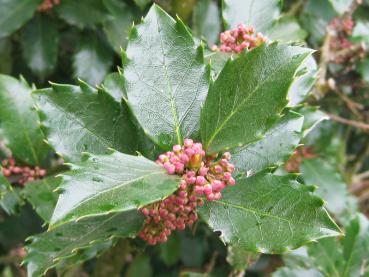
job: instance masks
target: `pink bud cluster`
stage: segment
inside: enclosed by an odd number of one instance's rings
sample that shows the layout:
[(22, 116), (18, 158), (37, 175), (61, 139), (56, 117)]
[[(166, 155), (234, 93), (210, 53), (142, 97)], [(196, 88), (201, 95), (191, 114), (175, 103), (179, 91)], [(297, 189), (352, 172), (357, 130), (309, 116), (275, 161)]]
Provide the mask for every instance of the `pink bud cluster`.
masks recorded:
[(18, 185), (23, 186), (28, 182), (43, 178), (46, 174), (46, 170), (42, 169), (37, 166), (33, 168), (27, 166), (21, 167), (23, 166), (17, 166), (14, 159), (13, 158), (9, 158), (2, 161), (2, 174), (9, 179), (11, 179), (11, 182)]
[(261, 33), (260, 32), (256, 33), (254, 27), (250, 26), (248, 27), (243, 24), (239, 24), (237, 28), (226, 31), (220, 34), (220, 39), (221, 43), (220, 47), (213, 45), (211, 49), (214, 51), (228, 52), (241, 53), (245, 49), (250, 50), (266, 42), (268, 42), (268, 38)]
[(235, 180), (231, 175), (234, 170), (234, 165), (229, 162), (231, 156), (227, 151), (220, 159), (216, 160), (218, 155), (207, 156), (200, 143), (195, 143), (190, 139), (185, 139), (183, 146), (177, 145), (173, 146), (173, 151), (169, 151), (159, 156), (159, 158), (156, 162), (164, 167), (168, 174), (176, 174), (182, 176), (179, 188), (174, 194), (159, 202), (144, 207), (141, 210), (146, 217), (145, 224), (139, 235), (143, 239), (153, 246), (159, 242), (165, 242), (173, 230), (182, 230), (191, 225), (198, 219), (197, 210), (197, 206), (202, 206), (204, 202), (201, 196), (205, 196), (208, 201), (219, 200), (222, 196), (221, 191), (227, 186), (231, 186), (235, 185)]
[(59, 5), (61, 0), (44, 0), (38, 7), (38, 11), (43, 12), (47, 12), (53, 9), (53, 6), (58, 5)]

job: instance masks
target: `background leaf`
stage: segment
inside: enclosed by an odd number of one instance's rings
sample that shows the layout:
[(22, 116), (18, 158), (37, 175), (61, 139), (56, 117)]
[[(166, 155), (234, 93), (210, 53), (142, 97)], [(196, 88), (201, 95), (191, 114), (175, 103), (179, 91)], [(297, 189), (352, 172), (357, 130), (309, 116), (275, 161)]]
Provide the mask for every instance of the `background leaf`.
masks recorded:
[(42, 163), (49, 152), (49, 149), (44, 142), (44, 138), (39, 125), (39, 119), (34, 107), (34, 102), (31, 96), (31, 89), (27, 83), (23, 80), (19, 81), (11, 77), (0, 75), (0, 138), (2, 138), (7, 146), (12, 152), (13, 156), (17, 159), (31, 165), (39, 165)]
[(23, 198), (27, 200), (34, 208), (36, 212), (45, 222), (49, 222), (50, 219), (58, 199), (58, 194), (54, 191), (61, 183), (61, 178), (51, 177), (27, 183), (26, 185), (20, 192)]
[(213, 86), (210, 87), (209, 93), (201, 113), (201, 135), (203, 143), (208, 152), (213, 153), (248, 144), (260, 139), (263, 133), (269, 129), (287, 103), (286, 97), (289, 87), (294, 80), (295, 72), (310, 51), (304, 48), (281, 45), (274, 43), (269, 45), (265, 44), (241, 55), (226, 64)]
[[(64, 225), (49, 232), (34, 236), (29, 239), (33, 242), (27, 246), (27, 256), (24, 261), (27, 265), (28, 276), (34, 277), (42, 275), (49, 269), (55, 266), (64, 260), (76, 257), (81, 249), (90, 248), (99, 243), (108, 241), (115, 237), (120, 237), (122, 238), (135, 236), (142, 226), (143, 220), (143, 216), (137, 211), (128, 211), (126, 212), (80, 220), (78, 223), (75, 222)], [(73, 262), (77, 262), (76, 258)]]
[(243, 23), (247, 26), (254, 26), (257, 32), (266, 32), (272, 25), (279, 15), (279, 0), (256, 0), (223, 0), (223, 9), (222, 13), (225, 24), (226, 29), (234, 28), (238, 26), (238, 24)]
[(235, 187), (225, 189), (221, 200), (208, 202), (200, 211), (202, 217), (214, 231), (220, 231), (222, 241), (253, 252), (270, 253), (280, 253), (301, 246), (309, 241), (329, 236), (338, 236), (340, 231), (337, 226), (329, 216), (323, 207), (323, 200), (311, 194), (311, 188), (296, 182), (289, 175), (283, 176), (261, 173), (248, 178), (238, 179)]
[(93, 27), (93, 25), (104, 22), (107, 18), (108, 13), (103, 3), (103, 0), (77, 0), (79, 1), (71, 0), (64, 0), (60, 1), (60, 5), (56, 6), (55, 9), (58, 15), (71, 25), (75, 25), (80, 28), (87, 27)]
[(81, 152), (86, 151), (97, 154), (106, 153), (108, 148), (110, 147), (126, 153), (134, 153), (137, 149), (136, 129), (130, 120), (127, 107), (117, 102), (108, 94), (102, 90), (97, 91), (80, 81), (80, 87), (67, 85), (61, 85), (53, 84), (51, 89), (40, 90), (35, 92), (47, 135), (49, 144), (53, 146), (55, 150), (68, 160), (73, 161), (79, 161), (81, 156)]
[(193, 137), (199, 130), (199, 119), (200, 107), (206, 96), (208, 88), (208, 74), (203, 61), (203, 51), (200, 45), (198, 49), (191, 35), (181, 21), (175, 21), (160, 8), (154, 4), (140, 26), (132, 30), (127, 49), (128, 62), (124, 69), (124, 75), (127, 81), (127, 92), (129, 105), (145, 132), (157, 143), (164, 147), (169, 148), (172, 144), (181, 143), (182, 139), (188, 137)]
[(63, 181), (60, 188), (62, 191), (52, 217), (51, 224), (55, 226), (70, 221), (82, 218), (133, 210), (160, 200), (166, 197), (175, 191), (179, 185), (179, 177), (166, 174), (165, 170), (159, 165), (141, 156), (132, 156), (116, 152), (109, 155), (90, 155), (83, 160), (80, 164), (73, 166), (71, 171), (63, 174)]
[(73, 58), (73, 62), (74, 74), (75, 78), (79, 78), (85, 80), (90, 84), (95, 85), (100, 84), (108, 73), (112, 65), (113, 55), (112, 51), (99, 36), (91, 34), (85, 34), (81, 39), (80, 44), (77, 50), (74, 54)]
[(287, 16), (283, 16), (276, 20), (272, 27), (268, 30), (267, 35), (269, 39), (274, 40), (278, 40), (286, 42), (291, 42), (304, 41), (307, 36), (307, 32), (299, 25), (298, 21), (295, 17)]
[(23, 55), (25, 60), (32, 71), (39, 77), (43, 79), (51, 73), (54, 69), (57, 61), (58, 47), (59, 36), (56, 22), (46, 15), (37, 14), (25, 27), (23, 30), (22, 35)]
[(13, 63), (12, 56), (12, 44), (10, 38), (3, 38), (1, 39), (0, 40), (0, 74), (10, 74), (12, 70), (13, 66), (12, 61)]
[(43, 1), (41, 0), (1, 0), (0, 3), (1, 8), (0, 11), (0, 38), (4, 37), (11, 34), (19, 28), (31, 18), (36, 10), (37, 6)]

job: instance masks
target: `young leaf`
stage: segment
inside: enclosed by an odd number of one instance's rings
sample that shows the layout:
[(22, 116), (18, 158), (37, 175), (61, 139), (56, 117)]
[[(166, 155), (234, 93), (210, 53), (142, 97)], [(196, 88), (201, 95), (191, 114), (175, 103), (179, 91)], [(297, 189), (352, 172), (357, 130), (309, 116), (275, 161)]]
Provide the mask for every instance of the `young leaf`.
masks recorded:
[(270, 166), (282, 164), (293, 152), (298, 145), (302, 137), (301, 133), (304, 117), (294, 112), (290, 111), (287, 115), (283, 116), (273, 127), (266, 132), (263, 139), (249, 145), (237, 148), (232, 151), (232, 161), (239, 172), (238, 173), (244, 174), (249, 171), (254, 174)]
[(109, 19), (103, 23), (103, 29), (106, 35), (108, 40), (116, 52), (120, 53), (121, 49), (126, 47), (129, 28), (131, 27), (133, 22), (137, 17), (138, 14), (137, 11), (125, 3), (121, 1), (117, 0), (103, 0), (104, 4), (110, 13)]
[(146, 133), (157, 143), (167, 148), (176, 143), (181, 143), (184, 137), (192, 137), (199, 131), (199, 120), (200, 108), (206, 96), (208, 89), (208, 71), (203, 63), (203, 46), (197, 47), (187, 28), (178, 18), (176, 22), (157, 5), (153, 5), (142, 24), (132, 29), (127, 49), (127, 64), (124, 69), (124, 75), (127, 81), (127, 89), (128, 101), (136, 117)]
[(113, 148), (126, 153), (134, 153), (137, 148), (136, 130), (129, 118), (128, 108), (117, 102), (108, 94), (102, 90), (97, 91), (80, 81), (80, 87), (68, 85), (63, 85), (53, 84), (51, 89), (39, 90), (35, 92), (43, 121), (47, 133), (48, 141), (54, 148), (59, 153), (68, 160), (73, 161), (79, 161), (81, 156), (81, 152), (86, 151), (97, 154), (106, 153), (108, 148)]
[(34, 102), (31, 96), (31, 89), (27, 83), (23, 80), (19, 81), (11, 77), (3, 75), (0, 75), (0, 137), (4, 140), (7, 147), (11, 150), (14, 157), (19, 160), (31, 165), (39, 165), (42, 163), (49, 152), (49, 148), (44, 142), (44, 138), (39, 125), (39, 119), (34, 107)]
[(208, 202), (200, 211), (202, 217), (214, 231), (220, 231), (222, 241), (250, 251), (265, 253), (280, 253), (300, 246), (310, 241), (325, 237), (340, 235), (340, 230), (327, 213), (323, 206), (323, 200), (311, 194), (311, 187), (300, 184), (292, 179), (290, 175), (278, 176), (261, 172), (251, 177), (239, 179), (236, 186), (225, 190), (221, 200)]
[(34, 208), (36, 212), (45, 222), (49, 222), (50, 219), (58, 199), (58, 194), (54, 190), (59, 186), (61, 182), (61, 178), (51, 177), (43, 179), (28, 183), (26, 185), (20, 192), (22, 197), (28, 201)]
[(100, 243), (110, 240), (115, 237), (119, 237), (123, 238), (135, 236), (140, 229), (144, 220), (142, 215), (137, 211), (127, 211), (125, 212), (85, 219), (78, 222), (74, 222), (64, 225), (49, 232), (34, 236), (30, 238), (31, 242), (27, 247), (27, 255), (24, 261), (27, 264), (28, 276), (33, 277), (40, 276), (46, 273), (47, 270), (57, 265), (67, 259), (75, 257), (75, 262), (85, 257), (83, 256), (78, 256), (81, 250), (90, 248)]
[(59, 5), (56, 6), (55, 9), (58, 15), (71, 25), (75, 25), (80, 28), (87, 27), (92, 27), (96, 24), (104, 22), (108, 17), (108, 12), (105, 7), (102, 0), (77, 0), (79, 1), (71, 0), (62, 0)]
[(106, 45), (104, 41), (95, 34), (91, 34), (82, 36), (79, 46), (77, 50), (74, 54), (73, 59), (74, 77), (77, 79), (78, 78), (85, 80), (90, 84), (95, 85), (100, 84), (108, 73), (112, 65), (113, 57), (113, 53), (111, 49)]
[(141, 156), (132, 156), (113, 151), (110, 155), (90, 155), (78, 165), (73, 165), (71, 171), (63, 174), (63, 181), (60, 188), (62, 191), (52, 217), (51, 221), (51, 225), (56, 226), (72, 220), (78, 220), (84, 217), (90, 217), (124, 211), (133, 210), (143, 206), (160, 200), (166, 197), (172, 193), (178, 188), (180, 177), (166, 174), (165, 170), (159, 165)]
[(202, 141), (208, 152), (213, 153), (240, 146), (259, 140), (264, 132), (268, 130), (287, 103), (286, 97), (289, 88), (294, 79), (296, 70), (304, 60), (312, 52), (308, 49), (274, 43), (269, 45), (265, 44), (248, 52), (244, 52), (238, 57), (228, 62), (225, 66), (215, 82), (210, 88), (209, 93), (201, 113), (201, 131)]
[(239, 23), (244, 23), (246, 25), (255, 27), (258, 32), (264, 32), (268, 30), (272, 25), (274, 21), (278, 18), (280, 12), (279, 7), (279, 0), (256, 0), (223, 0), (223, 9), (222, 13), (225, 24), (227, 29), (237, 27)]
[(304, 159), (301, 164), (300, 169), (305, 183), (309, 185), (313, 185), (317, 186), (316, 194), (323, 198), (323, 199), (327, 201), (327, 209), (332, 213), (338, 216), (342, 214), (347, 208), (349, 201), (349, 197), (346, 185), (337, 171), (331, 165), (324, 161), (320, 159)]
[(15, 31), (19, 28), (32, 17), (37, 7), (43, 0), (0, 0), (0, 38), (2, 38), (9, 35)]

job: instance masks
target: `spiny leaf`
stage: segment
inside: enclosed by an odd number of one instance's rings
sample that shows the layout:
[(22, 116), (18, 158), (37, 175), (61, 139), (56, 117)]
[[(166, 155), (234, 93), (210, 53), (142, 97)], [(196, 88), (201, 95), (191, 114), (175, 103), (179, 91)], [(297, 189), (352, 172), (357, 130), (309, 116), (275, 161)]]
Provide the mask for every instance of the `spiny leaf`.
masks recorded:
[(80, 87), (68, 85), (63, 85), (53, 84), (52, 88), (36, 91), (35, 94), (43, 121), (42, 123), (45, 127), (49, 144), (53, 146), (55, 150), (68, 160), (73, 161), (79, 161), (81, 156), (81, 152), (86, 151), (97, 154), (106, 153), (108, 148), (110, 147), (126, 153), (134, 153), (137, 148), (136, 129), (129, 118), (128, 108), (122, 104), (117, 102), (108, 94), (102, 90), (98, 91), (84, 83), (80, 82)]
[(166, 197), (172, 193), (178, 188), (179, 182), (179, 176), (168, 175), (162, 167), (151, 161), (141, 156), (132, 156), (113, 151), (110, 155), (95, 155), (89, 154), (84, 161), (77, 165), (73, 165), (71, 171), (63, 174), (63, 181), (60, 189), (62, 193), (59, 198), (58, 202), (51, 220), (52, 227), (74, 220), (78, 220), (84, 217), (91, 217), (100, 215), (133, 210), (143, 206), (160, 200)]
[(249, 145), (237, 148), (232, 151), (232, 161), (235, 165), (239, 173), (244, 174), (248, 171), (254, 174), (270, 166), (282, 164), (293, 152), (300, 142), (302, 136), (301, 132), (304, 119), (302, 115), (290, 111), (277, 122), (276, 122), (274, 126), (266, 132), (263, 139)]
[(113, 97), (117, 102), (121, 102), (123, 98), (127, 100), (126, 85), (125, 80), (123, 76), (119, 73), (118, 72), (114, 72), (106, 76), (106, 77), (102, 85), (103, 89)]
[(235, 187), (230, 187), (225, 190), (221, 200), (208, 202), (200, 211), (202, 217), (214, 231), (220, 231), (222, 240), (227, 243), (251, 251), (265, 253), (280, 253), (300, 246), (309, 242), (320, 238), (340, 235), (340, 230), (327, 213), (323, 206), (323, 200), (311, 194), (311, 188), (294, 181), (289, 175), (277, 176), (262, 172), (251, 177), (239, 179)]
[(3, 75), (0, 75), (0, 138), (4, 139), (6, 146), (11, 150), (14, 157), (28, 164), (35, 165), (39, 165), (42, 163), (49, 152), (49, 148), (44, 142), (44, 138), (39, 125), (39, 119), (34, 107), (34, 102), (31, 96), (31, 89), (24, 80), (19, 81), (11, 77)]
[(96, 245), (110, 240), (116, 237), (126, 238), (135, 236), (142, 226), (143, 220), (143, 216), (137, 211), (133, 210), (115, 214), (96, 217), (82, 220), (78, 222), (74, 222), (64, 225), (49, 232), (34, 236), (30, 238), (31, 242), (27, 247), (27, 255), (24, 261), (27, 265), (28, 276), (32, 277), (41, 276), (49, 269), (57, 265), (67, 259), (75, 258), (75, 262), (85, 257), (82, 255), (78, 257), (79, 253), (85, 249), (87, 250)]
[(16, 213), (19, 207), (19, 206), (23, 204), (21, 198), (20, 198), (17, 190), (13, 189), (6, 177), (4, 177), (0, 169), (0, 206), (8, 215), (12, 215)]
[(208, 73), (203, 62), (203, 50), (201, 46), (197, 47), (187, 28), (178, 18), (176, 22), (157, 5), (153, 5), (148, 14), (140, 25), (132, 29), (126, 55), (128, 59), (124, 71), (124, 75), (127, 81), (127, 88), (128, 102), (145, 132), (157, 143), (167, 148), (176, 143), (181, 143), (183, 138), (192, 137), (199, 131), (199, 118), (201, 105), (205, 99), (208, 88)]
[(269, 129), (287, 103), (286, 97), (289, 87), (294, 79), (296, 70), (304, 60), (311, 53), (310, 49), (283, 45), (274, 43), (269, 45), (265, 44), (249, 52), (245, 52), (233, 60), (229, 60), (215, 82), (210, 88), (209, 93), (201, 113), (201, 131), (202, 141), (206, 149), (211, 153), (222, 151), (226, 149), (231, 149), (237, 146), (242, 146), (260, 139), (263, 133)]

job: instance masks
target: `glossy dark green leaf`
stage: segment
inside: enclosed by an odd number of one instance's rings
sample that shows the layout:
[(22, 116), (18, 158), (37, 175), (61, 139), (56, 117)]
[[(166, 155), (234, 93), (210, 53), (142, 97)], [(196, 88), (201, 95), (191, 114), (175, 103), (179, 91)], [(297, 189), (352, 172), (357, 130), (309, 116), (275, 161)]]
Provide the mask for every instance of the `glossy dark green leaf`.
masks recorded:
[(23, 55), (26, 62), (32, 72), (42, 79), (49, 75), (54, 69), (57, 61), (58, 47), (59, 36), (56, 21), (45, 15), (37, 14), (24, 28), (22, 34)]
[(215, 82), (210, 88), (209, 93), (201, 113), (201, 131), (202, 141), (207, 151), (212, 153), (245, 145), (260, 139), (265, 131), (269, 129), (287, 103), (286, 97), (289, 88), (294, 79), (296, 70), (311, 51), (308, 49), (274, 43), (269, 45), (265, 44), (250, 51), (243, 53), (233, 60), (227, 63)]
[(231, 265), (233, 269), (240, 270), (240, 271), (245, 270), (248, 268), (258, 260), (260, 256), (260, 254), (248, 251), (235, 245), (231, 245), (233, 246), (228, 246), (227, 251), (227, 262)]
[(197, 47), (187, 28), (179, 19), (175, 21), (157, 5), (153, 5), (148, 14), (138, 27), (132, 29), (127, 49), (127, 64), (124, 69), (124, 75), (127, 81), (127, 88), (128, 102), (134, 114), (146, 133), (157, 143), (168, 148), (173, 144), (182, 142), (183, 138), (192, 137), (198, 132), (199, 128), (200, 107), (205, 99), (208, 89), (208, 71), (203, 63), (203, 50), (201, 46)]
[(107, 75), (102, 85), (102, 86), (106, 92), (110, 94), (117, 102), (121, 102), (123, 98), (127, 99), (126, 89), (126, 85), (124, 77), (119, 73), (115, 72), (108, 75)]
[(28, 164), (35, 165), (40, 165), (43, 161), (49, 152), (49, 147), (44, 143), (44, 138), (39, 125), (39, 119), (36, 111), (34, 107), (34, 102), (31, 96), (31, 89), (27, 83), (22, 79), (21, 81), (5, 75), (0, 75), (0, 137), (4, 140), (6, 145), (12, 152), (15, 158)]
[(324, 201), (311, 193), (311, 187), (300, 184), (292, 179), (290, 175), (278, 176), (262, 172), (248, 178), (238, 179), (236, 186), (226, 188), (220, 201), (208, 201), (200, 211), (202, 217), (214, 231), (220, 231), (222, 241), (253, 252), (270, 253), (279, 253), (296, 248), (306, 243), (320, 238), (339, 235), (340, 231), (336, 224), (331, 219), (323, 206)]
[(58, 199), (58, 194), (54, 190), (59, 186), (61, 182), (61, 178), (51, 177), (43, 179), (28, 183), (26, 185), (20, 192), (23, 198), (27, 200), (34, 208), (37, 213), (45, 222), (49, 222), (50, 219)]
[(206, 62), (210, 64), (211, 68), (211, 74), (214, 80), (218, 77), (219, 74), (222, 70), (227, 62), (233, 55), (230, 53), (226, 53), (218, 51), (214, 52), (215, 51), (209, 51), (209, 50), (205, 52), (205, 58)]
[(310, 133), (316, 126), (324, 120), (328, 120), (328, 116), (325, 113), (318, 109), (318, 107), (310, 106), (305, 106), (303, 107), (297, 108), (296, 111), (304, 116), (303, 133), (304, 137)]
[(300, 115), (294, 112), (290, 112), (284, 116), (270, 129), (265, 133), (264, 138), (254, 143), (241, 147), (237, 148), (232, 151), (232, 160), (239, 174), (245, 174), (248, 172), (254, 174), (268, 167), (276, 165), (280, 165), (291, 156), (298, 145), (302, 136), (301, 134), (304, 118)]
[(97, 244), (110, 240), (115, 237), (119, 237), (123, 238), (135, 236), (142, 226), (143, 220), (143, 216), (137, 211), (128, 211), (111, 215), (101, 216), (70, 223), (55, 229), (49, 232), (34, 236), (30, 238), (31, 242), (27, 247), (28, 254), (25, 259), (27, 266), (28, 276), (33, 277), (40, 276), (45, 273), (49, 269), (62, 262), (63, 260), (75, 257), (78, 259), (79, 252), (84, 249), (92, 247)]
[(108, 12), (103, 3), (103, 0), (77, 0), (79, 1), (71, 0), (62, 0), (59, 5), (56, 6), (55, 9), (58, 15), (70, 24), (75, 25), (81, 28), (84, 27), (91, 27), (96, 24), (104, 22), (108, 17)]
[(113, 52), (97, 34), (86, 34), (81, 38), (79, 46), (73, 56), (74, 77), (85, 80), (92, 85), (97, 85), (101, 83), (105, 77), (109, 72), (112, 65), (113, 59)]
[(0, 41), (0, 74), (10, 74), (12, 70), (13, 66), (12, 61), (13, 63), (12, 50), (12, 43), (10, 38), (1, 38)]
[(221, 23), (220, 12), (218, 6), (214, 1), (210, 0), (205, 0), (201, 1), (198, 1), (194, 9), (193, 16), (193, 30), (196, 35), (200, 37), (202, 36), (206, 38), (208, 44), (211, 45), (215, 43), (218, 40), (219, 34), (221, 31)]
[(19, 28), (31, 18), (36, 10), (37, 6), (43, 1), (41, 0), (1, 0), (0, 3), (0, 38), (4, 37), (11, 34)]
[(38, 104), (46, 131), (49, 144), (59, 153), (68, 160), (73, 161), (79, 161), (81, 156), (81, 152), (86, 151), (93, 153), (106, 153), (108, 148), (113, 148), (126, 153), (134, 153), (137, 148), (136, 134), (136, 130), (129, 118), (129, 114), (126, 106), (122, 106), (121, 103), (115, 101), (109, 94), (102, 90), (97, 91), (84, 83), (80, 82), (80, 87), (74, 86), (53, 84), (52, 88), (43, 90), (36, 91), (34, 96), (37, 96)]
[(62, 192), (59, 199), (51, 220), (51, 224), (55, 226), (66, 222), (82, 218), (133, 210), (143, 206), (160, 200), (166, 197), (172, 193), (178, 188), (180, 177), (166, 174), (165, 170), (159, 165), (141, 156), (134, 156), (123, 154), (118, 152), (114, 152), (108, 155), (94, 155), (88, 154), (82, 162), (77, 165), (72, 165), (72, 171), (63, 174), (63, 181), (60, 188)]
[(223, 0), (223, 9), (222, 13), (226, 28), (234, 28), (238, 26), (238, 24), (243, 23), (248, 26), (254, 26), (258, 32), (263, 32), (267, 31), (271, 27), (273, 23), (278, 17), (280, 12), (279, 7), (279, 0)]
[(128, 268), (125, 276), (128, 277), (134, 277), (138, 276), (143, 277), (149, 277), (153, 276), (153, 270), (150, 263), (150, 257), (146, 255), (139, 255), (138, 257), (137, 255)]
[(117, 0), (103, 0), (104, 4), (110, 13), (109, 18), (103, 25), (103, 29), (106, 35), (108, 40), (116, 52), (119, 53), (121, 52), (121, 48), (125, 48), (127, 43), (128, 35), (129, 28), (132, 26), (133, 22), (137, 17), (137, 11), (124, 2)]
[(300, 42), (304, 41), (307, 36), (307, 32), (303, 29), (301, 27), (298, 22), (298, 21), (295, 17), (287, 16), (283, 16), (278, 19), (268, 31), (266, 34), (270, 40), (277, 40), (285, 42)]
[(317, 186), (316, 194), (323, 198), (327, 203), (327, 209), (332, 213), (336, 215), (342, 214), (348, 205), (349, 197), (346, 185), (343, 181), (337, 170), (332, 166), (325, 161), (321, 159), (304, 159), (300, 167), (301, 172), (305, 183), (309, 185), (313, 185)]

